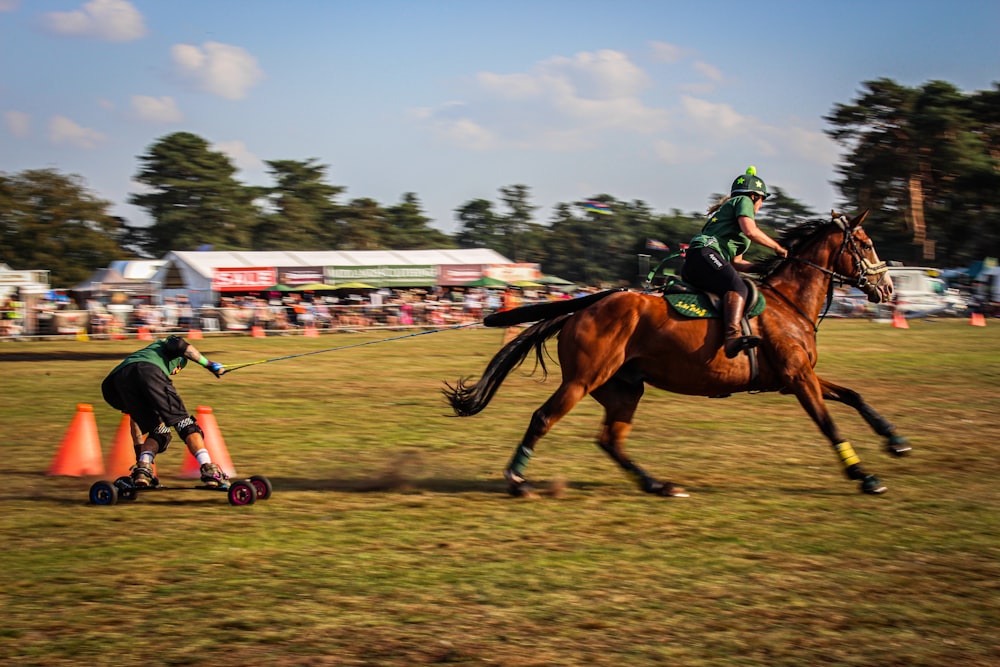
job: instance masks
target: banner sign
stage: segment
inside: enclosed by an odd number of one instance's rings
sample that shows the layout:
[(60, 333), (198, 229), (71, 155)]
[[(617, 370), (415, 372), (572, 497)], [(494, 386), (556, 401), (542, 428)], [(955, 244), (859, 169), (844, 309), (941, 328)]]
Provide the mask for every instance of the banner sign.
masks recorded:
[(438, 285), (445, 286), (460, 286), (483, 277), (484, 265), (438, 265)]
[(535, 280), (541, 276), (538, 263), (519, 263), (517, 264), (495, 265), (490, 265), (485, 271), (485, 275), (511, 283), (518, 281)]
[(25, 271), (7, 270), (0, 270), (0, 284), (15, 285), (34, 283), (47, 283), (46, 275), (48, 271), (42, 270), (29, 270)]
[(305, 267), (277, 267), (278, 278), (277, 282), (284, 285), (293, 286), (315, 283), (324, 283), (324, 267), (320, 266), (309, 266)]
[(275, 267), (243, 267), (239, 268), (217, 268), (213, 270), (212, 289), (219, 292), (236, 291), (261, 291), (276, 284), (277, 273)]
[(325, 270), (326, 282), (330, 284), (349, 282), (359, 282), (369, 284), (376, 287), (422, 287), (435, 285), (437, 280), (437, 267), (433, 265), (382, 265), (378, 266), (327, 266)]

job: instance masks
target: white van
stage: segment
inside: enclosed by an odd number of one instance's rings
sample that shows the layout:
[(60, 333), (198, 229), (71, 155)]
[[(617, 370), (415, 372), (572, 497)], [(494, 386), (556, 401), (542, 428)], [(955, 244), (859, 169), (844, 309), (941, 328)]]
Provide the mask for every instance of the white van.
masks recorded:
[(894, 284), (894, 303), (898, 311), (906, 317), (921, 317), (938, 315), (949, 316), (960, 316), (965, 314), (968, 302), (957, 290), (948, 288), (937, 269), (922, 267), (889, 266), (889, 272)]

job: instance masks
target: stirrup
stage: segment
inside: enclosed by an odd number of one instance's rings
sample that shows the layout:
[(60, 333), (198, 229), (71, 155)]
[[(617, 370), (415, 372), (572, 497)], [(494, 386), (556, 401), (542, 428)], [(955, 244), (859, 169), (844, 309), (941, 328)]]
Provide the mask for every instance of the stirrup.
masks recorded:
[(754, 335), (744, 335), (738, 337), (726, 339), (723, 346), (725, 354), (727, 358), (735, 358), (741, 352), (759, 346), (761, 338)]

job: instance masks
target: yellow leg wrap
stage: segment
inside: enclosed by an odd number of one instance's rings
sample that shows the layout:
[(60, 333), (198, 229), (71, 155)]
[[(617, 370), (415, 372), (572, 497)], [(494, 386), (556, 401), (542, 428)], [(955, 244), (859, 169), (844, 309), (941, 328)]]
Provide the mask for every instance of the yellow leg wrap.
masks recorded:
[(847, 441), (844, 441), (835, 445), (835, 449), (843, 464), (846, 467), (860, 463), (860, 459), (856, 454), (851, 444)]

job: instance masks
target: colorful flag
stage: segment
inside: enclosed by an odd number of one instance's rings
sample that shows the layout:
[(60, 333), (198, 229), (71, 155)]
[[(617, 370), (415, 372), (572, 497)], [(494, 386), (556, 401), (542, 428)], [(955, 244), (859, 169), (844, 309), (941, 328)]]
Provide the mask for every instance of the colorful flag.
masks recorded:
[(608, 205), (601, 202), (591, 200), (583, 203), (583, 208), (588, 211), (601, 214), (612, 214), (612, 212)]
[(669, 246), (666, 244), (656, 239), (647, 239), (646, 245), (646, 249), (655, 250), (665, 251), (669, 251)]

